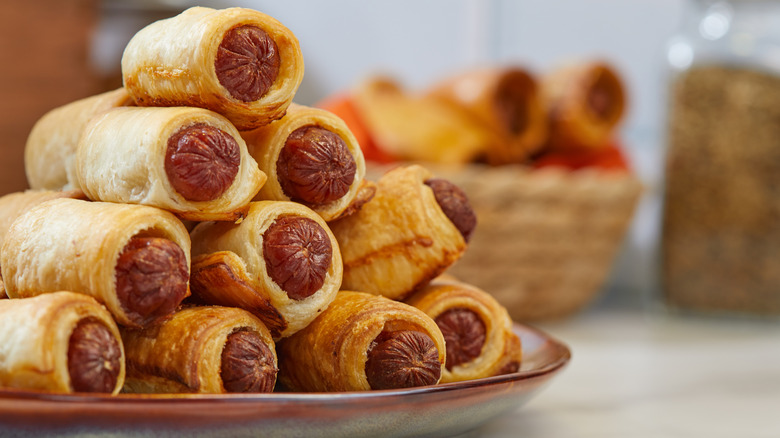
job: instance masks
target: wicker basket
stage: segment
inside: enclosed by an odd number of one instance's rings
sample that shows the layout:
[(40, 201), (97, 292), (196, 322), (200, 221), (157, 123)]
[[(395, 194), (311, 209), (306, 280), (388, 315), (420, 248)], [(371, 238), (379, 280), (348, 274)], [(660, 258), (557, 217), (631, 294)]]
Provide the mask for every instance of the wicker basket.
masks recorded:
[(478, 165), (453, 168), (426, 165), (439, 177), (446, 178), (460, 186), (467, 194), (478, 216), (478, 224), (466, 253), (448, 272), (461, 280), (475, 285), (491, 293), (506, 307), (515, 321), (527, 321), (558, 318), (570, 315), (588, 305), (603, 288), (642, 191), (640, 182), (630, 173), (600, 171), (592, 169), (574, 171), (552, 168), (534, 170), (518, 166), (491, 167)]

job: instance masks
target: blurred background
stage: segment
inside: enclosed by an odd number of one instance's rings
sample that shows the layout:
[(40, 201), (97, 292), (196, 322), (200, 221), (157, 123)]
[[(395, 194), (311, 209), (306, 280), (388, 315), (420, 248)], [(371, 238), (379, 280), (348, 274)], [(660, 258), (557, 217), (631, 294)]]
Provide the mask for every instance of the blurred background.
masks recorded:
[[(658, 260), (661, 223), (670, 80), (675, 69), (688, 67), (693, 51), (681, 36), (692, 30), (706, 41), (724, 40), (733, 12), (728, 2), (685, 0), (448, 0), (368, 2), (358, 0), (306, 1), (220, 0), (195, 2), (180, 0), (92, 0), (16, 2), (2, 0), (0, 51), (4, 63), (0, 71), (0, 131), (0, 195), (27, 188), (23, 165), (24, 144), (32, 125), (47, 111), (68, 102), (121, 86), (120, 61), (124, 47), (135, 32), (150, 22), (172, 16), (193, 5), (217, 7), (241, 6), (260, 10), (280, 20), (295, 33), (301, 44), (306, 71), (295, 101), (310, 106), (333, 94), (348, 90), (363, 78), (374, 73), (390, 74), (410, 90), (423, 89), (454, 72), (485, 65), (519, 65), (540, 76), (567, 62), (582, 60), (604, 60), (613, 66), (624, 81), (628, 105), (617, 135), (644, 190), (600, 302), (605, 305), (653, 306), (658, 301)], [(749, 48), (752, 35), (744, 32), (727, 41)], [(757, 30), (777, 16), (759, 12), (754, 16), (765, 17), (764, 23), (749, 22)], [(771, 266), (756, 275), (775, 277), (778, 270)], [(754, 155), (760, 162), (777, 155)], [(777, 44), (769, 56), (777, 64)], [(769, 213), (770, 222), (780, 214), (776, 208)], [(766, 195), (780, 206), (777, 193)]]

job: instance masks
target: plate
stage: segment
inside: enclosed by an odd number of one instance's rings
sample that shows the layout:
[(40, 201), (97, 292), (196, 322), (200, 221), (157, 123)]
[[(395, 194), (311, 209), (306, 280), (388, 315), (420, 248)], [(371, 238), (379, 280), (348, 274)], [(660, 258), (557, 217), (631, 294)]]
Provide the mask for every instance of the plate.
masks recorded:
[(527, 401), (568, 363), (571, 353), (565, 344), (532, 327), (516, 324), (512, 327), (522, 340), (524, 357), (521, 369), (516, 373), (464, 382), (435, 385), (411, 389), (337, 393), (281, 393), (242, 395), (139, 395), (121, 394), (117, 396), (66, 395), (14, 390), (0, 390), (0, 437), (36, 436), (76, 436), (95, 435), (117, 437), (227, 437), (281, 436), (319, 437), (450, 436), (465, 433), (499, 416), (515, 410)]

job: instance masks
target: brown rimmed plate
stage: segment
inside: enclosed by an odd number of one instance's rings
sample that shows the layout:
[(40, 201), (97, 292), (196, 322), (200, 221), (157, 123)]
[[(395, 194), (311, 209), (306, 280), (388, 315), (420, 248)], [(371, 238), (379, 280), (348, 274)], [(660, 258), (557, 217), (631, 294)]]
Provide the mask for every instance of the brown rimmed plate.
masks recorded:
[(515, 324), (514, 330), (522, 338), (524, 357), (520, 372), (471, 381), (400, 390), (340, 393), (281, 393), (246, 395), (123, 395), (115, 396), (67, 395), (0, 389), (0, 437), (78, 436), (147, 437), (232, 437), (280, 436), (321, 437), (447, 436), (460, 434), (476, 428), (492, 419), (516, 409), (528, 400), (567, 364), (571, 353), (566, 345), (531, 327)]

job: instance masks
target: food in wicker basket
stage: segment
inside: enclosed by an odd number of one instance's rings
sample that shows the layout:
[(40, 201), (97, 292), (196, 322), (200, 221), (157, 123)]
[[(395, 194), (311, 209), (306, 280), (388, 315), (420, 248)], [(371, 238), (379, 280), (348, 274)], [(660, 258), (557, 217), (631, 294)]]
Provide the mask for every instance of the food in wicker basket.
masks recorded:
[(571, 171), (558, 167), (538, 169), (516, 166), (492, 167), (474, 165), (456, 172), (436, 169), (440, 174), (456, 183), (468, 193), (480, 222), (467, 252), (451, 269), (450, 273), (489, 292), (507, 307), (514, 320), (527, 321), (566, 317), (579, 311), (592, 302), (604, 285), (631, 219), (642, 188), (637, 179), (624, 171), (604, 171), (594, 168)]
[[(394, 149), (386, 148), (383, 135), (374, 132), (374, 125), (360, 100), (361, 86), (325, 99), (319, 105), (344, 117), (353, 132), (360, 133), (370, 177), (377, 177), (408, 160), (422, 164), (439, 176), (462, 188), (470, 200), (479, 221), (467, 252), (447, 271), (492, 294), (507, 307), (513, 319), (525, 321), (567, 316), (585, 307), (602, 288), (641, 193), (641, 185), (633, 174), (617, 139), (616, 131), (625, 111), (625, 91), (615, 69), (603, 62), (585, 61), (538, 79), (539, 95), (546, 129), (538, 128), (533, 136), (539, 145), (529, 145), (524, 155), (512, 144), (501, 146), (486, 144), (504, 151), (515, 149), (515, 154), (474, 154), (470, 163), (450, 157), (443, 160), (429, 159), (426, 141), (410, 145), (407, 149), (417, 151), (414, 156), (396, 155)], [(455, 99), (454, 82), (481, 79), (480, 84), (470, 84), (473, 90), (492, 90), (487, 84), (495, 84), (497, 72), (508, 72), (510, 67), (483, 69), (492, 73), (492, 82), (476, 72), (468, 72), (445, 79), (430, 87), (427, 96), (451, 106), (461, 105), (459, 116), (470, 113), (484, 129), (493, 130), (492, 138), (513, 142), (501, 120), (485, 123), (485, 119), (498, 118), (508, 104), (487, 91), (478, 99)], [(517, 108), (529, 107), (528, 93), (507, 93), (504, 97), (518, 99), (512, 105)], [(411, 130), (417, 125), (411, 116), (405, 121)], [(460, 149), (456, 147), (452, 157), (460, 157)], [(540, 132), (547, 134), (544, 138), (537, 138)]]
[(626, 102), (624, 87), (616, 70), (604, 62), (577, 62), (559, 68), (544, 77), (541, 86), (542, 95), (548, 110), (548, 118), (550, 125), (550, 135), (548, 147), (555, 150), (588, 149), (600, 148), (606, 146), (613, 135), (616, 127), (624, 116)]
[(537, 81), (529, 72), (518, 66), (506, 66), (471, 70), (437, 82), (426, 94), (431, 97), (435, 98), (467, 113), (470, 118), (482, 124), (486, 130), (497, 138), (482, 151), (479, 158), (489, 163), (497, 165), (523, 161), (541, 149), (547, 138), (548, 130), (547, 117)]
[[(369, 139), (363, 138), (360, 143), (368, 157), (372, 158), (370, 152), (377, 151), (393, 160), (413, 160), (458, 164), (471, 161), (482, 155), (484, 150), (497, 139), (483, 126), (461, 110), (439, 99), (413, 95), (403, 89), (400, 83), (388, 77), (370, 77), (358, 85), (350, 96), (351, 103), (359, 114), (362, 121), (371, 134)], [(324, 107), (331, 110), (330, 105), (338, 104), (338, 98)], [(376, 146), (369, 146), (370, 142)]]

